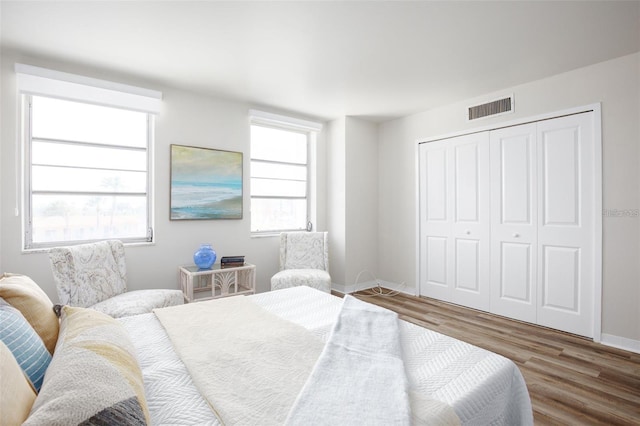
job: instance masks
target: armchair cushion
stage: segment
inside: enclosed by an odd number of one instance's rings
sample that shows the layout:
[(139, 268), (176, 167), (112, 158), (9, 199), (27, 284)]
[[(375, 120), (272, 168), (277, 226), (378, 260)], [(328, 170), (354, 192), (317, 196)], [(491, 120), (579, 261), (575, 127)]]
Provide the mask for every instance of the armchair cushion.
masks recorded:
[(323, 270), (317, 269), (292, 269), (290, 270), (284, 270), (277, 273), (271, 278), (271, 290), (275, 290), (303, 285), (315, 288), (325, 292), (330, 293), (331, 289), (331, 279), (329, 273)]
[(116, 318), (152, 312), (153, 309), (184, 304), (184, 295), (181, 290), (161, 289), (150, 289), (148, 290), (141, 290), (131, 291), (117, 295), (111, 298), (91, 306), (91, 308), (109, 315)]

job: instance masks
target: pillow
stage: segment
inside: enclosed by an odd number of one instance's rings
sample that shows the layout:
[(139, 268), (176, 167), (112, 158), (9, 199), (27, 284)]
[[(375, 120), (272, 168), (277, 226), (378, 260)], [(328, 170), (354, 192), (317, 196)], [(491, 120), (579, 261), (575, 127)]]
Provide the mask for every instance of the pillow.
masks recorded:
[(0, 339), (11, 351), (15, 359), (29, 380), (36, 392), (40, 390), (46, 370), (51, 360), (51, 356), (44, 345), (42, 340), (19, 311), (0, 297)]
[(149, 423), (149, 416), (144, 391), (144, 385), (141, 371), (136, 359), (133, 345), (124, 327), (114, 319), (93, 309), (64, 306), (61, 310), (60, 337), (42, 388), (36, 399), (25, 425), (57, 424), (62, 425), (95, 424), (122, 425), (144, 425)]
[(12, 353), (4, 343), (0, 342), (0, 380), (3, 390), (0, 394), (0, 425), (17, 425), (22, 424), (27, 417), (35, 399), (36, 395)]
[(58, 336), (59, 322), (52, 310), (53, 304), (44, 291), (33, 281), (29, 277), (22, 275), (5, 273), (0, 278), (0, 296), (13, 306), (19, 310), (43, 341), (49, 352), (53, 355)]

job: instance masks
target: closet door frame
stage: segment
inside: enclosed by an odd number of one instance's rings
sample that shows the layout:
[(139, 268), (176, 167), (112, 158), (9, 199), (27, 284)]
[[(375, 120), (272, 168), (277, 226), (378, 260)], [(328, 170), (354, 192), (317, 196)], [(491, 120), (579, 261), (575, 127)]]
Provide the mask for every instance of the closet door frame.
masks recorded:
[(601, 103), (596, 103), (529, 117), (511, 120), (506, 122), (478, 127), (459, 132), (455, 132), (425, 139), (416, 140), (415, 157), (415, 165), (416, 169), (415, 178), (416, 185), (415, 189), (416, 205), (416, 238), (415, 243), (417, 259), (415, 273), (416, 295), (420, 296), (420, 288), (421, 256), (420, 247), (422, 235), (420, 216), (421, 212), (420, 187), (420, 144), (432, 142), (478, 132), (497, 130), (503, 128), (557, 118), (569, 115), (591, 112), (593, 113), (593, 134), (594, 140), (593, 165), (593, 203), (592, 207), (594, 223), (593, 242), (593, 264), (590, 270), (594, 277), (592, 302), (593, 306), (593, 341), (600, 342), (602, 334), (602, 189), (602, 124)]

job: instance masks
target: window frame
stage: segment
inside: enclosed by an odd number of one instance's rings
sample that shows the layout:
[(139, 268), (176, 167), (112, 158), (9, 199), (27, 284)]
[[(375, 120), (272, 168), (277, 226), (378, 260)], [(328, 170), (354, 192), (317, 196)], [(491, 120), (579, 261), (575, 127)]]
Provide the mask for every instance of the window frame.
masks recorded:
[(256, 110), (250, 110), (249, 128), (250, 132), (250, 181), (253, 177), (252, 172), (252, 163), (255, 161), (272, 164), (294, 165), (299, 166), (303, 164), (296, 163), (254, 159), (252, 150), (253, 140), (251, 140), (252, 127), (255, 126), (288, 131), (305, 135), (306, 139), (307, 158), (304, 164), (306, 168), (306, 174), (305, 197), (269, 196), (254, 196), (252, 188), (250, 184), (250, 204), (255, 199), (304, 199), (306, 206), (305, 226), (301, 228), (283, 228), (254, 231), (251, 213), (250, 218), (250, 232), (252, 237), (279, 235), (281, 232), (296, 231), (312, 231), (315, 214), (313, 210), (316, 204), (314, 199), (316, 195), (313, 186), (316, 179), (315, 173), (317, 168), (315, 164), (316, 158), (315, 150), (318, 134), (322, 128), (321, 124), (314, 122)]
[[(33, 165), (32, 148), (34, 140), (32, 132), (33, 121), (32, 98), (36, 96), (53, 99), (66, 100), (55, 96), (25, 93), (20, 95), (20, 100), (22, 104), (22, 118), (23, 180), (22, 199), (24, 218), (22, 226), (23, 244), (23, 250), (28, 251), (43, 249), (64, 245), (73, 245), (98, 241), (105, 238), (92, 238), (77, 240), (63, 240), (48, 242), (33, 242), (33, 194), (39, 192), (32, 189), (32, 169)], [(126, 237), (114, 235), (108, 238), (120, 239), (123, 243), (152, 243), (154, 239), (154, 202), (153, 184), (154, 172), (153, 163), (154, 129), (155, 118), (153, 113), (127, 108), (122, 109), (144, 113), (146, 117), (146, 144), (144, 148), (128, 147), (115, 144), (99, 144), (83, 141), (70, 141), (55, 139), (41, 139), (63, 144), (67, 143), (82, 146), (99, 146), (121, 148), (139, 152), (144, 151), (146, 156), (146, 183), (144, 193), (135, 193), (139, 195), (144, 195), (146, 200), (146, 235), (138, 237)], [(73, 102), (90, 105), (94, 103), (76, 99), (72, 99)], [(84, 192), (88, 194), (111, 195), (104, 192)], [(65, 192), (68, 194), (79, 194), (78, 192)], [(38, 141), (42, 138), (34, 138)], [(61, 195), (66, 191), (60, 191)], [(102, 106), (113, 107), (109, 105)]]

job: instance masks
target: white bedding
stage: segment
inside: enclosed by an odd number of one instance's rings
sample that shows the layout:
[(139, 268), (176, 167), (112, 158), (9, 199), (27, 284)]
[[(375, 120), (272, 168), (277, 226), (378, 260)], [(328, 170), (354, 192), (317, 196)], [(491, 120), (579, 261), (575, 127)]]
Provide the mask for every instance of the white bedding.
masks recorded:
[[(491, 424), (520, 425), (533, 423), (529, 396), (522, 375), (513, 362), (501, 356), (403, 321), (400, 326), (402, 348), (408, 377), (413, 389), (452, 406), (463, 424), (478, 425)], [(119, 319), (129, 332), (136, 347), (145, 382), (145, 390), (153, 425), (215, 425), (220, 424), (207, 404), (198, 392), (185, 367), (176, 354), (167, 335), (153, 313)], [(270, 312), (305, 327), (325, 342), (341, 308), (341, 299), (307, 287), (296, 287), (288, 289), (247, 296)]]
[(175, 349), (201, 394), (215, 410), (218, 418), (224, 425), (269, 426), (281, 426), (310, 374), (325, 344), (303, 327), (269, 312), (243, 295), (154, 310), (155, 314), (167, 333)]
[[(402, 357), (400, 344), (399, 321), (396, 313), (350, 296), (346, 295), (329, 339), (323, 348), (286, 418), (286, 426), (327, 425), (411, 425), (411, 409), (408, 383)], [(444, 419), (435, 419), (431, 424), (442, 424)]]

